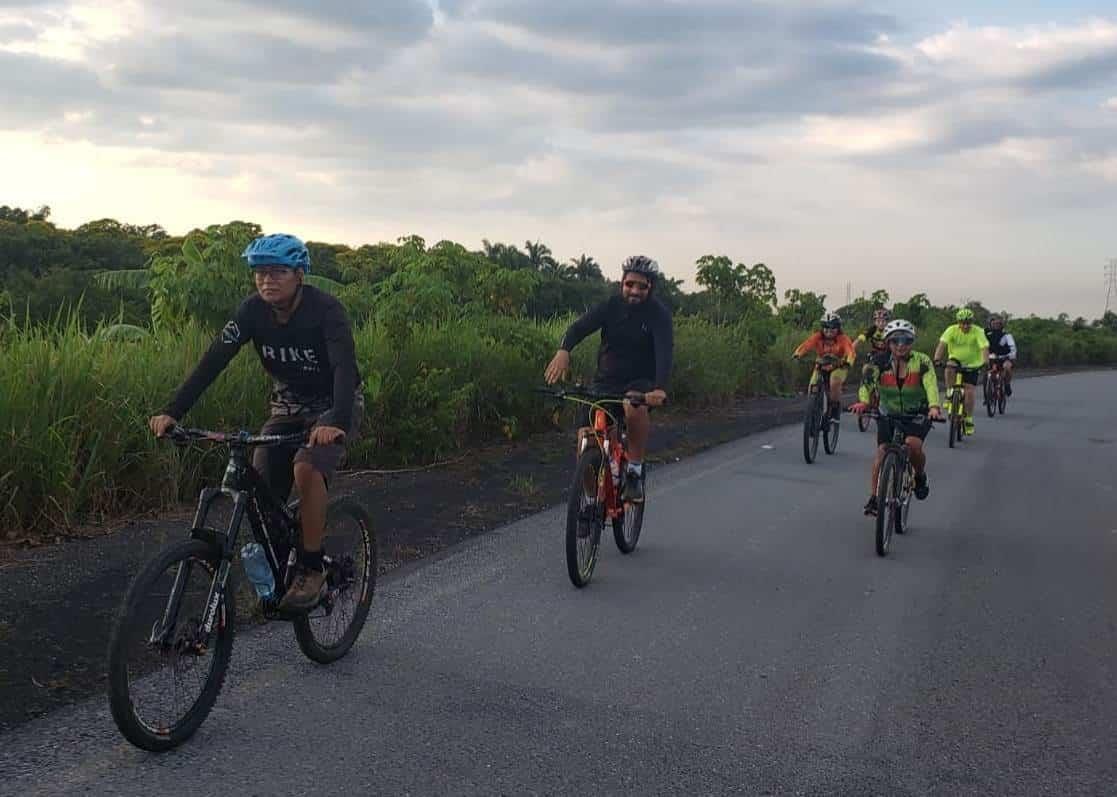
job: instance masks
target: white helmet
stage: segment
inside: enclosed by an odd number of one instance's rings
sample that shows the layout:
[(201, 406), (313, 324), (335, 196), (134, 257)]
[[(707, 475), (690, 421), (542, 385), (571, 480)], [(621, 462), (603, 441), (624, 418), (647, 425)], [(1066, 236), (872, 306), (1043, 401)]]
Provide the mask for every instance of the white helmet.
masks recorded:
[(884, 328), (883, 333), (885, 340), (889, 339), (893, 334), (904, 333), (911, 335), (914, 339), (916, 333), (915, 327), (908, 321), (901, 319), (895, 319), (888, 323)]
[(824, 313), (820, 320), (820, 326), (823, 328), (841, 328), (842, 324), (842, 318), (836, 313), (828, 311)]

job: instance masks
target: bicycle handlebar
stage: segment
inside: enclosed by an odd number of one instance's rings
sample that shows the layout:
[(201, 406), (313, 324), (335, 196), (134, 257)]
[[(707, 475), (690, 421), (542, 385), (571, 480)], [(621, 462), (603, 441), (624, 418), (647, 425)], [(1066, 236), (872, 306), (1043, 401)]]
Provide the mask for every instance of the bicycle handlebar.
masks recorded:
[(983, 366), (972, 367), (962, 366), (959, 361), (952, 358), (948, 359), (948, 360), (935, 363), (937, 365), (954, 369), (963, 373), (976, 373), (982, 370)]
[(634, 390), (633, 395), (618, 394), (592, 390), (581, 386), (576, 386), (572, 388), (535, 388), (535, 392), (543, 394), (560, 400), (573, 399), (587, 400), (597, 403), (622, 403), (627, 400), (632, 406), (637, 407), (647, 404), (643, 393)]
[(246, 431), (231, 433), (195, 428), (184, 427), (175, 425), (168, 430), (165, 437), (180, 445), (196, 440), (205, 440), (225, 445), (269, 447), (306, 443), (308, 436), (308, 432), (304, 431), (285, 434), (254, 435)]
[[(900, 414), (883, 414), (878, 409), (872, 408), (868, 408), (863, 414), (871, 418), (878, 419), (883, 418), (908, 423), (923, 423), (927, 422), (936, 423), (946, 423), (946, 418), (932, 418), (925, 413), (911, 414), (904, 413)], [(845, 410), (852, 414), (857, 414), (850, 409)]]

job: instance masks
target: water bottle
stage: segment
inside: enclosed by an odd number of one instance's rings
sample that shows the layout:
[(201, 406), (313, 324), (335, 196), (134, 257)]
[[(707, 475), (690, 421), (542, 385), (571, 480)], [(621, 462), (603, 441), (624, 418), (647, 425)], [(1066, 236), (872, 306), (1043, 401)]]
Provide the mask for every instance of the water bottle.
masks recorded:
[(274, 576), (264, 550), (258, 542), (252, 542), (243, 546), (241, 554), (243, 566), (259, 597), (263, 600), (271, 598), (274, 593)]

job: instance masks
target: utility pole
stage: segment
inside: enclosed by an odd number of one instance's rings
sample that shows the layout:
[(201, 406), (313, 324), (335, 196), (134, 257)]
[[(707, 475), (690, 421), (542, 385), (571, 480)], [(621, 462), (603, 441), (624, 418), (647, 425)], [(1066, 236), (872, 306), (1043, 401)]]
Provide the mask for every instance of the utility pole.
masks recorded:
[(1103, 314), (1109, 312), (1112, 298), (1117, 292), (1117, 258), (1110, 259), (1104, 270), (1106, 278), (1106, 287), (1107, 285), (1106, 295), (1105, 310)]
[(852, 283), (849, 281), (847, 281), (846, 286), (846, 307), (852, 303)]

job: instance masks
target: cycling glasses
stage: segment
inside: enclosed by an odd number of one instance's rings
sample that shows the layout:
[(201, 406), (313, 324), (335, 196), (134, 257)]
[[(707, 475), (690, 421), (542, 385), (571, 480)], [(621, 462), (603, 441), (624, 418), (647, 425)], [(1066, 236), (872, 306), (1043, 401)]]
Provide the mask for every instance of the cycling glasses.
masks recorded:
[(650, 283), (644, 281), (632, 280), (627, 280), (623, 282), (624, 287), (634, 290), (646, 291), (650, 289)]
[(912, 345), (914, 342), (914, 337), (907, 335), (894, 335), (888, 338), (888, 342), (891, 344), (895, 344), (903, 346), (908, 345)]

